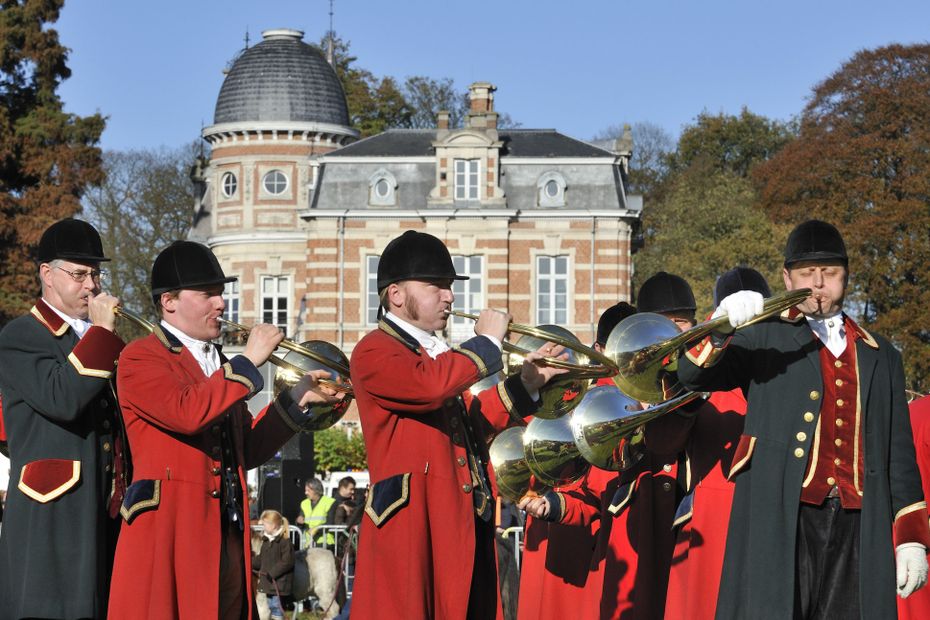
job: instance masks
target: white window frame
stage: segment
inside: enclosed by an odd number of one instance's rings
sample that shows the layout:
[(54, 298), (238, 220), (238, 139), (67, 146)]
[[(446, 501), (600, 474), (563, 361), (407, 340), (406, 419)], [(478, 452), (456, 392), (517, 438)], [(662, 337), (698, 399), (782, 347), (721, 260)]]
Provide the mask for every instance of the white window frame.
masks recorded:
[[(456, 310), (476, 314), (486, 307), (484, 287), (485, 280), (484, 275), (485, 257), (479, 253), (471, 255), (452, 255), (453, 264), (456, 274), (469, 276), (470, 280), (453, 280), (453, 289), (455, 297), (454, 306)], [(453, 316), (447, 326), (450, 342), (456, 345), (474, 336), (474, 322), (460, 317)]]
[[(569, 255), (536, 255), (536, 268), (535, 313), (537, 325), (546, 324), (565, 325), (569, 323)], [(563, 291), (559, 292), (559, 283), (563, 283)], [(560, 308), (560, 295), (562, 303)], [(563, 271), (559, 272), (560, 267)]]
[(239, 281), (227, 282), (224, 287), (223, 298), (225, 305), (223, 317), (230, 321), (239, 323), (241, 299)]
[[(397, 182), (395, 177), (388, 171), (384, 169), (379, 169), (369, 177), (369, 205), (376, 206), (394, 206), (396, 203), (396, 194)], [(384, 182), (388, 189), (385, 195), (380, 195), (377, 190), (378, 184)]]
[(238, 190), (238, 179), (235, 173), (231, 171), (226, 171), (221, 176), (220, 189), (221, 187), (221, 193), (223, 197), (229, 199), (235, 197)]
[[(280, 275), (261, 275), (259, 283), (259, 300), (260, 304), (259, 313), (262, 323), (270, 323), (282, 328), (287, 334), (288, 330), (291, 291), (290, 276)], [(269, 280), (274, 283), (274, 290), (272, 295), (266, 294), (266, 284)], [(271, 308), (266, 310), (266, 299), (271, 301)], [(282, 310), (284, 314), (284, 320), (283, 325), (279, 320)], [(284, 293), (279, 289), (283, 283)], [(283, 299), (283, 309), (279, 306)], [(270, 320), (267, 316), (268, 311), (271, 315)]]
[[(277, 167), (266, 172), (262, 177), (262, 189), (265, 194), (269, 196), (280, 197), (284, 196), (288, 193), (290, 182), (288, 175)], [(279, 174), (284, 182), (283, 188), (276, 192), (269, 189), (268, 185), (269, 177), (275, 174)], [(278, 187), (276, 183), (274, 187)]]
[[(567, 185), (564, 177), (560, 173), (553, 171), (549, 171), (540, 176), (537, 182), (537, 203), (539, 207), (558, 207), (566, 205), (565, 193)], [(551, 196), (547, 191), (547, 186), (551, 183), (555, 183), (558, 189), (555, 196)]]
[(480, 159), (453, 159), (453, 166), (454, 188), (454, 200), (464, 202), (472, 202), (480, 200)]
[(380, 303), (377, 286), (377, 269), (380, 259), (380, 255), (371, 254), (365, 256), (365, 265), (366, 271), (365, 280), (366, 284), (365, 289), (365, 310), (364, 321), (366, 325), (376, 325), (378, 321), (377, 314)]

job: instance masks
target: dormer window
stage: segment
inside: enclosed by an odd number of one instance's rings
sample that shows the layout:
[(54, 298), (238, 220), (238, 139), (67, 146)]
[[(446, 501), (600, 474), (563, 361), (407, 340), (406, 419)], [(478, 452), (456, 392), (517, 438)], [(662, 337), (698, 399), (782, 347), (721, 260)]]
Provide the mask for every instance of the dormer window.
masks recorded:
[(454, 199), (457, 201), (477, 201), (479, 198), (479, 161), (476, 159), (454, 159)]
[(550, 171), (540, 176), (537, 182), (537, 201), (539, 207), (551, 207), (566, 206), (565, 195), (566, 183), (564, 178), (559, 172)]
[(396, 194), (397, 182), (395, 178), (391, 173), (384, 169), (379, 169), (369, 177), (369, 204), (375, 206), (394, 206), (396, 203)]

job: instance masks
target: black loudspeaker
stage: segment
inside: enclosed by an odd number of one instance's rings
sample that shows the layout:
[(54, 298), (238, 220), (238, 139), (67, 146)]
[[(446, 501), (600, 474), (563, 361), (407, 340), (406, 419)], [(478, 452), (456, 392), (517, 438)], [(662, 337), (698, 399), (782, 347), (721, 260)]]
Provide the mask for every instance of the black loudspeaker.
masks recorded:
[(285, 443), (279, 451), (280, 457), (283, 461), (289, 459), (306, 461), (310, 463), (312, 468), (314, 452), (313, 433), (298, 433)]
[(300, 511), (300, 504), (306, 496), (304, 492), (304, 481), (313, 476), (313, 459), (282, 459), (278, 461), (272, 461), (262, 466), (259, 475), (261, 479), (261, 486), (259, 498), (259, 505), (262, 510), (276, 510), (285, 516), (292, 524)]

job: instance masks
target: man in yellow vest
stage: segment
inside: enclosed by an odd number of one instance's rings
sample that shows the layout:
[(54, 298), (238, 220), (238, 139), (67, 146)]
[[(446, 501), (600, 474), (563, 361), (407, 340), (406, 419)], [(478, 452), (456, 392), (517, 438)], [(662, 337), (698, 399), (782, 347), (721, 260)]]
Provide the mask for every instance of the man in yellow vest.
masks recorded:
[(300, 503), (300, 513), (295, 522), (306, 526), (305, 535), (308, 546), (324, 546), (330, 549), (334, 549), (334, 538), (331, 533), (324, 536), (320, 528), (326, 524), (328, 513), (335, 501), (333, 497), (323, 497), (323, 486), (318, 478), (310, 478), (305, 483), (305, 494), (307, 498)]

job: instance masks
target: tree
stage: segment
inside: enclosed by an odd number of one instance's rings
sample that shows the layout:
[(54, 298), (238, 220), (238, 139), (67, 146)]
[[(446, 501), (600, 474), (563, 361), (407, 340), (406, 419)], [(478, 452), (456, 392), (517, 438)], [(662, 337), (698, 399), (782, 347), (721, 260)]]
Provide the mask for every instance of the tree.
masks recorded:
[(747, 176), (753, 165), (770, 158), (792, 140), (795, 133), (793, 124), (776, 121), (754, 114), (744, 107), (739, 116), (720, 114), (712, 115), (705, 111), (698, 115), (695, 123), (685, 128), (680, 137), (677, 148), (668, 158), (669, 167), (676, 172), (696, 165), (702, 165), (709, 173), (720, 170), (730, 171), (740, 176)]
[(699, 320), (713, 309), (713, 291), (717, 276), (736, 266), (743, 265), (757, 269), (767, 278), (773, 291), (780, 290), (782, 257), (779, 246), (772, 241), (787, 238), (789, 227), (771, 223), (763, 211), (754, 206), (756, 195), (750, 181), (729, 171), (718, 171), (708, 175), (699, 167), (677, 174), (668, 182), (662, 199), (644, 209), (643, 227), (646, 235), (643, 249), (635, 255), (635, 288), (658, 271), (665, 271), (682, 276), (691, 284), (697, 303)]
[[(115, 260), (107, 265), (110, 276), (106, 287), (128, 308), (142, 315), (154, 316), (149, 284), (152, 265), (157, 254), (172, 241), (185, 237), (192, 223), (193, 211), (193, 187), (188, 173), (198, 154), (199, 144), (192, 144), (172, 150), (107, 151), (102, 159), (106, 178), (100, 186), (89, 190), (84, 199), (86, 218), (100, 231), (105, 251)], [(142, 330), (130, 325), (120, 325), (120, 333), (131, 336), (142, 335)]]
[[(630, 161), (628, 191), (635, 194), (642, 194), (647, 200), (654, 197), (658, 189), (668, 172), (668, 158), (675, 148), (674, 140), (666, 130), (654, 123), (646, 121), (631, 124), (631, 131), (633, 142), (633, 153)], [(623, 125), (612, 125), (596, 134), (593, 140), (598, 141), (615, 140), (623, 135)]]
[(930, 390), (930, 275), (930, 109), (930, 44), (910, 45), (893, 45), (859, 52), (815, 88), (801, 116), (799, 136), (780, 153), (755, 171), (762, 207), (774, 218), (795, 224), (814, 216), (835, 223), (844, 235), (850, 255), (850, 283), (847, 304), (868, 327), (891, 338), (903, 354), (909, 386), (918, 391)]
[(444, 111), (449, 112), (449, 127), (461, 127), (468, 110), (468, 103), (467, 96), (456, 91), (453, 80), (449, 78), (434, 79), (423, 76), (407, 77), (404, 84), (403, 93), (412, 111), (410, 126), (414, 128), (436, 128), (437, 112)]
[(333, 427), (314, 434), (314, 456), (317, 470), (322, 472), (359, 470), (367, 468), (367, 459), (363, 437), (360, 433), (354, 433), (350, 436), (339, 428)]
[(65, 112), (56, 91), (61, 82), (71, 76), (67, 64), (67, 49), (60, 44), (57, 31), (47, 26), (57, 21), (64, 0), (5, 0), (0, 11), (0, 322), (5, 322), (30, 307), (39, 289), (33, 257), (40, 235), (50, 223), (80, 212), (80, 198), (87, 187), (102, 181), (99, 140), (106, 121), (100, 114), (82, 118)]

